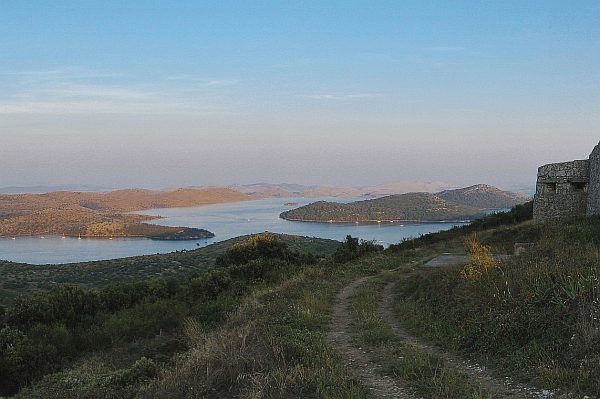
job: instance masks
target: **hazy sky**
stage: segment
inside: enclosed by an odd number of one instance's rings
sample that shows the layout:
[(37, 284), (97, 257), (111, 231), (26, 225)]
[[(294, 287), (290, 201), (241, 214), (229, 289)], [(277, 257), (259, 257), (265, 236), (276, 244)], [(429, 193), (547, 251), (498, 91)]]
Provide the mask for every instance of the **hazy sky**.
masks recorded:
[(586, 157), (600, 138), (600, 1), (588, 1), (423, 1), (222, 1), (70, 1), (0, 0), (0, 187), (57, 184), (91, 184), (107, 186), (168, 187), (190, 185), (248, 183), (261, 181), (346, 185), (364, 185), (403, 180), (440, 180), (463, 184), (486, 182), (509, 188), (533, 184), (538, 164)]

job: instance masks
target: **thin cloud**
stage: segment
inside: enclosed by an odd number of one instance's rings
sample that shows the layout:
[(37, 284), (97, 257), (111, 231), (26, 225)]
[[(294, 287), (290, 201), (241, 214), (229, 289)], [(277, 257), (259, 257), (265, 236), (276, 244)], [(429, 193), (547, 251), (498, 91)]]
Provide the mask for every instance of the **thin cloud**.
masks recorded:
[(181, 74), (176, 75), (170, 75), (165, 78), (165, 80), (170, 81), (180, 81), (193, 82), (200, 85), (205, 86), (228, 86), (237, 84), (240, 81), (236, 79), (211, 79), (203, 78), (191, 75)]
[(8, 75), (30, 76), (54, 76), (61, 75), (65, 73), (64, 70), (44, 70), (42, 71), (28, 71), (6, 72), (2, 73)]
[(237, 80), (229, 79), (218, 79), (214, 80), (206, 81), (205, 85), (208, 86), (227, 86), (237, 84), (238, 82)]
[(336, 94), (313, 94), (306, 97), (319, 100), (349, 100), (353, 99), (372, 98), (378, 95), (374, 93), (356, 93), (354, 94), (342, 94), (344, 95)]
[(433, 47), (428, 47), (427, 50), (435, 52), (462, 52), (467, 50), (467, 48), (466, 47), (458, 46), (435, 46)]
[(0, 102), (0, 115), (20, 114), (41, 115), (95, 114), (134, 114), (145, 115), (150, 114), (155, 115), (159, 114), (164, 115), (189, 115), (212, 114), (218, 110), (214, 107), (191, 102), (179, 101), (148, 102), (144, 103), (117, 103), (109, 101), (99, 101), (88, 100), (84, 101), (38, 101)]
[[(5, 92), (0, 95), (0, 114), (56, 114), (103, 114), (107, 113), (122, 114), (200, 114), (213, 113), (219, 109), (207, 98), (200, 96), (196, 93), (191, 94), (185, 89), (161, 85), (160, 82), (144, 85), (118, 84), (111, 80), (110, 84), (98, 77), (119, 76), (118, 74), (81, 71), (75, 72), (62, 70), (50, 70), (46, 71), (29, 71), (19, 72), (12, 75), (22, 77), (16, 79), (12, 92)], [(206, 80), (213, 86), (225, 84), (223, 80)]]
[(43, 70), (4, 72), (0, 73), (0, 75), (11, 76), (16, 76), (21, 84), (30, 84), (43, 82), (60, 81), (76, 81), (100, 79), (113, 78), (117, 78), (125, 76), (124, 74), (107, 71), (82, 70), (74, 68), (64, 68), (66, 69)]
[(106, 87), (94, 85), (65, 85), (65, 86), (50, 88), (35, 90), (34, 93), (55, 97), (76, 97), (99, 98), (104, 98), (117, 100), (146, 99), (156, 97), (159, 93), (151, 91), (144, 91), (136, 89), (126, 88), (115, 86), (106, 86)]

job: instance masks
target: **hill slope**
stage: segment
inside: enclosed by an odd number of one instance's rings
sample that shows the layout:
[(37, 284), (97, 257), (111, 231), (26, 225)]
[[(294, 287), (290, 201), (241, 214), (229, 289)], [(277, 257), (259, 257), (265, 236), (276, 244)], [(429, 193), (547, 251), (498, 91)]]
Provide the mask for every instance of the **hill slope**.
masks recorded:
[(523, 193), (515, 193), (501, 190), (493, 186), (482, 184), (472, 186), (459, 189), (447, 190), (437, 193), (437, 196), (446, 200), (474, 207), (480, 209), (503, 209), (510, 208), (516, 205), (523, 204), (531, 199)]
[(130, 189), (101, 193), (64, 191), (41, 194), (0, 195), (0, 236), (55, 235), (63, 234), (73, 236), (107, 237), (114, 236), (149, 236), (175, 233), (181, 228), (150, 225), (144, 222), (154, 218), (149, 216), (133, 215), (128, 212), (159, 208), (185, 207), (227, 202), (234, 202), (252, 199), (247, 195), (227, 188), (205, 188), (203, 189), (181, 189), (168, 192), (137, 189)]

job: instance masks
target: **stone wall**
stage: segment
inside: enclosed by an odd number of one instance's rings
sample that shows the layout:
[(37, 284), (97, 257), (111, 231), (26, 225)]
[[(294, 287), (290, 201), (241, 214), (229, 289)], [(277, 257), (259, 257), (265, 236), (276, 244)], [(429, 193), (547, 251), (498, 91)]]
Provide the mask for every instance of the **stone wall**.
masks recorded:
[(594, 149), (589, 158), (590, 166), (590, 181), (588, 191), (587, 216), (600, 215), (600, 143)]
[[(585, 216), (588, 209), (588, 186), (590, 179), (590, 162), (586, 160), (577, 160), (568, 162), (545, 165), (539, 168), (536, 191), (534, 199), (534, 221), (557, 220)], [(598, 156), (598, 166), (600, 169), (600, 150)], [(598, 193), (600, 196), (600, 182), (598, 182)]]

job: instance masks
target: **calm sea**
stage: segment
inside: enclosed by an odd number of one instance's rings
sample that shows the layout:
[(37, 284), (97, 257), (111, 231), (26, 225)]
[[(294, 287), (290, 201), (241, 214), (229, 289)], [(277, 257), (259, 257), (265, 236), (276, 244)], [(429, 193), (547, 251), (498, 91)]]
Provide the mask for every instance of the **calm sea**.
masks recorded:
[(242, 235), (267, 231), (271, 232), (342, 240), (348, 235), (375, 241), (386, 246), (404, 239), (450, 228), (457, 224), (443, 223), (376, 225), (330, 224), (291, 222), (280, 219), (278, 214), (293, 207), (284, 204), (291, 201), (303, 205), (320, 200), (329, 200), (341, 202), (348, 202), (356, 199), (322, 198), (277, 198), (261, 200), (187, 208), (155, 209), (138, 213), (161, 216), (164, 218), (153, 222), (160, 225), (204, 228), (216, 234), (215, 238), (197, 241), (158, 241), (136, 238), (94, 239), (86, 239), (51, 237), (0, 238), (0, 259), (35, 264), (52, 264), (78, 262), (119, 258), (132, 256), (171, 252), (184, 249), (193, 249)]

